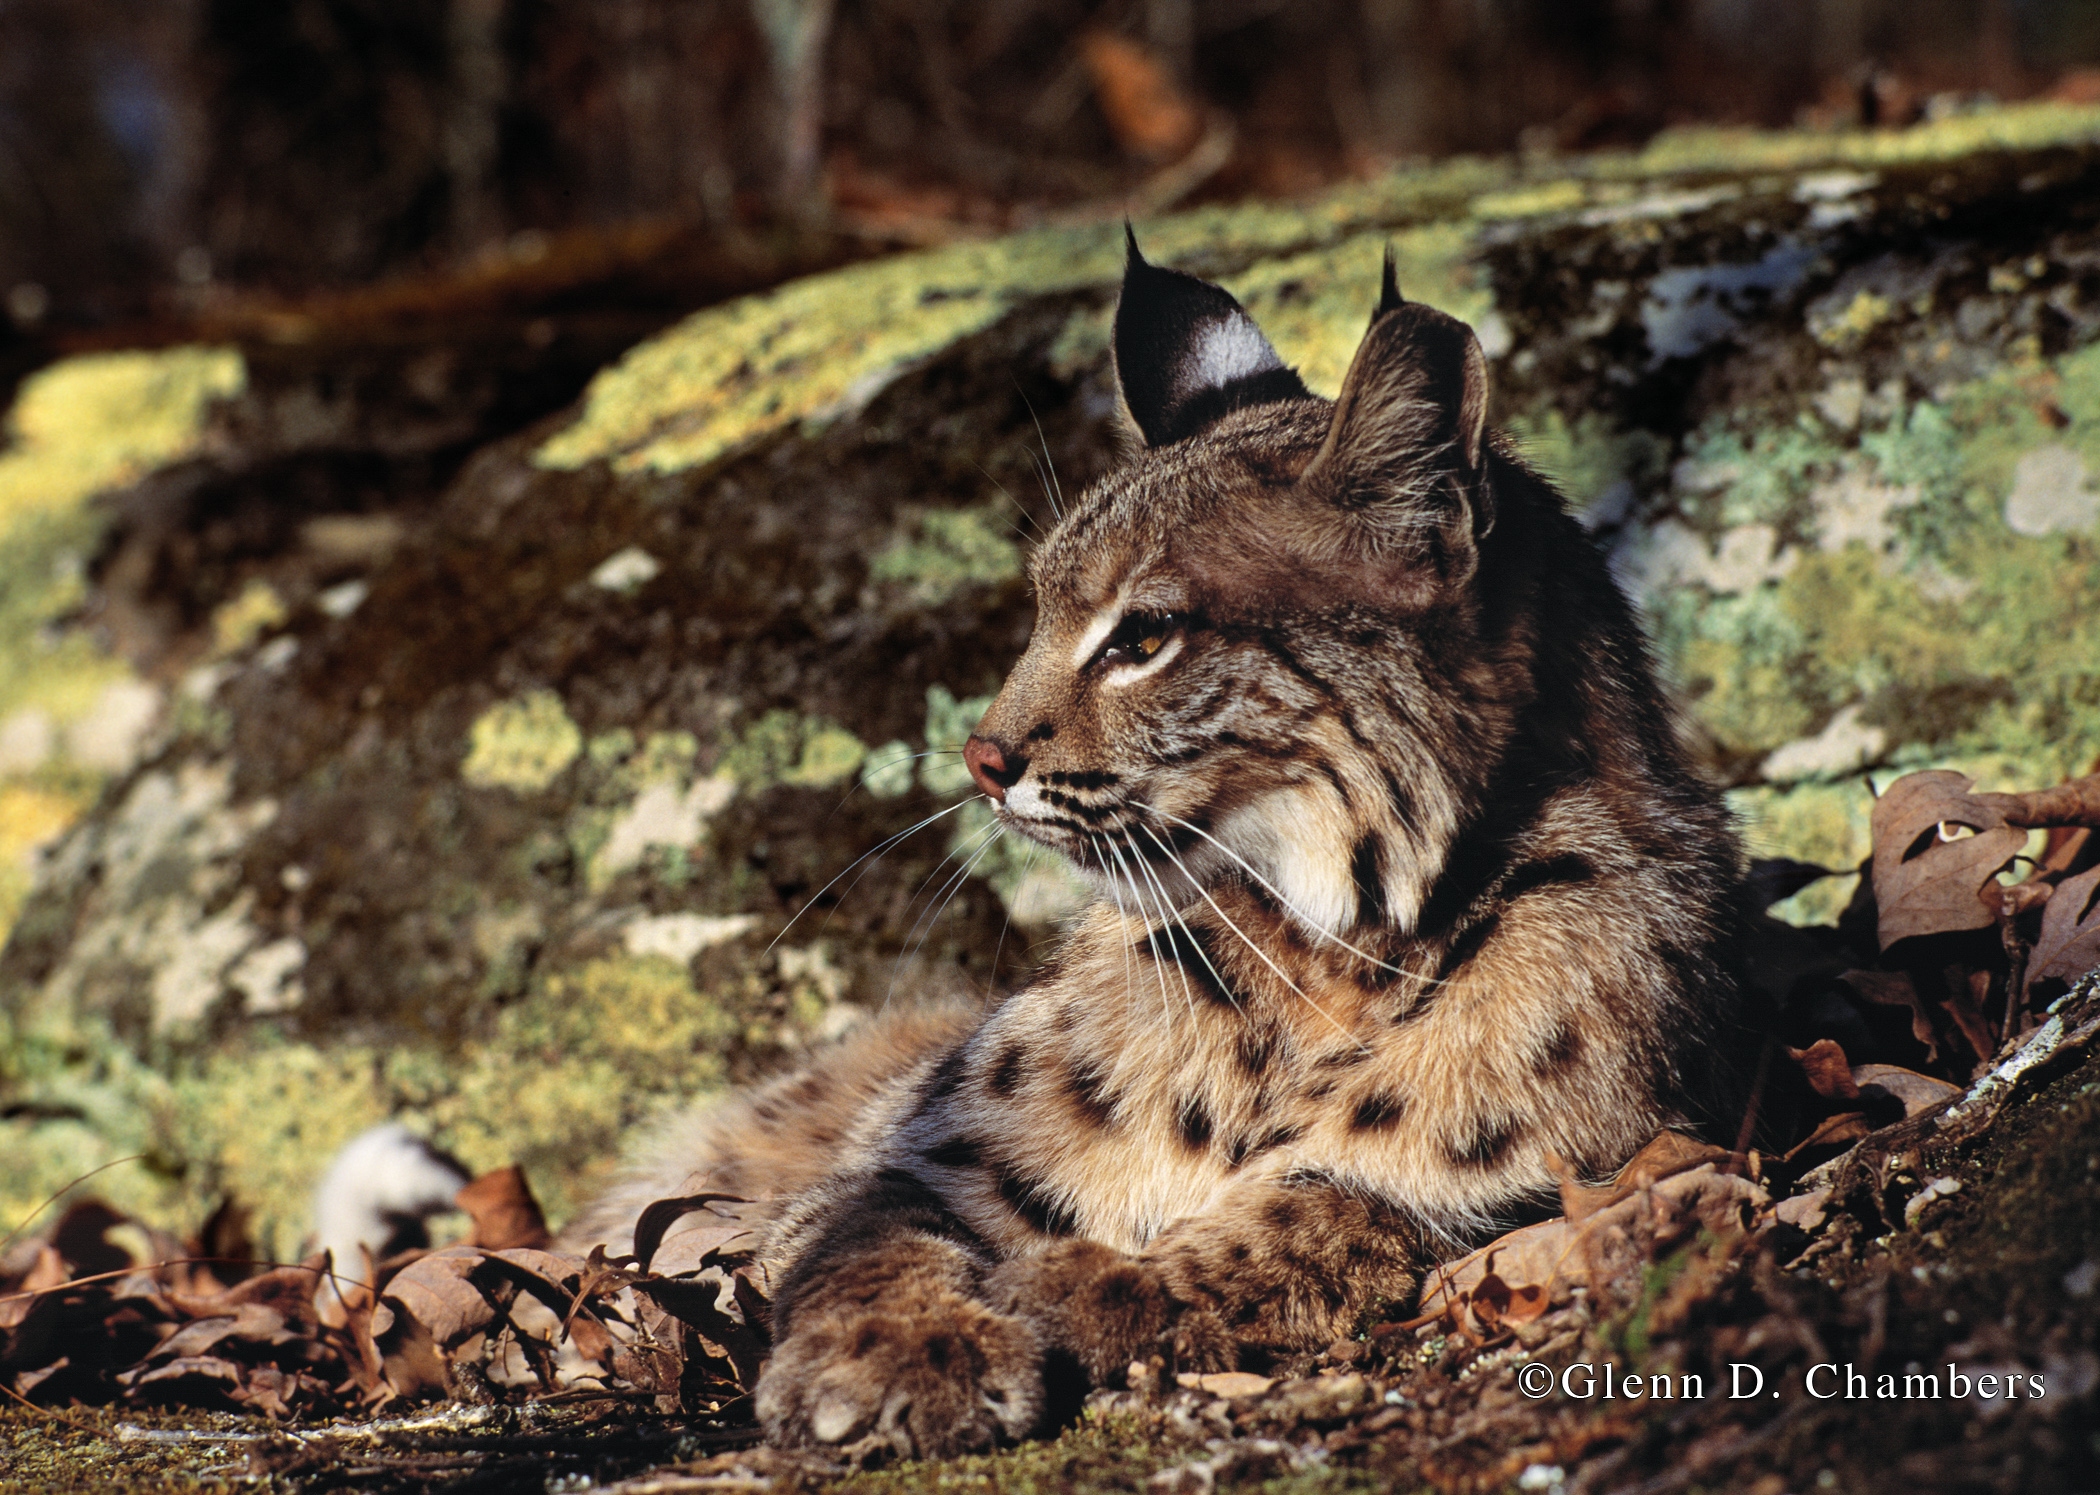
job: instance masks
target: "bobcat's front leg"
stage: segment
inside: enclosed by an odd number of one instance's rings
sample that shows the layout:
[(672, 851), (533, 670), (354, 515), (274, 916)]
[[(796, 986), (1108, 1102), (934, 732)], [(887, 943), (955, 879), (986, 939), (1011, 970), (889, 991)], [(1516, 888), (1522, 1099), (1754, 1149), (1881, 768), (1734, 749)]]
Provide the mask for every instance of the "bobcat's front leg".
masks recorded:
[(883, 1450), (905, 1457), (940, 1457), (981, 1450), (1022, 1437), (1035, 1425), (1042, 1403), (1040, 1338), (1026, 1321), (991, 1309), (980, 1294), (988, 1257), (975, 1237), (915, 1177), (888, 1171), (847, 1187), (807, 1224), (808, 1247), (798, 1251), (782, 1282), (774, 1309), (776, 1349), (757, 1386), (756, 1409), (770, 1439), (777, 1444), (835, 1446), (862, 1454)]
[(1230, 1370), (1244, 1347), (1315, 1350), (1352, 1331), (1365, 1310), (1412, 1295), (1418, 1281), (1419, 1233), (1404, 1212), (1355, 1197), (1324, 1181), (1251, 1182), (1219, 1209), (1178, 1222), (1137, 1255), (1123, 1253), (1087, 1240), (1066, 1240), (998, 1267), (985, 1284), (989, 1301), (1034, 1324), (1048, 1346), (1073, 1354), (1096, 1386), (1119, 1379), (1131, 1362), (1164, 1350), (1180, 1371)]

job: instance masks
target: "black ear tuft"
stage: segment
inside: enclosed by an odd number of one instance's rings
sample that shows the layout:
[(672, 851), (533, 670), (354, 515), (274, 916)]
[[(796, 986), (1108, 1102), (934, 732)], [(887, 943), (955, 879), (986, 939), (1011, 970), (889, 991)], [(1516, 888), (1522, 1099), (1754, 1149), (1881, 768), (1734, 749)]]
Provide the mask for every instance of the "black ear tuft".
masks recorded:
[(1388, 244), (1384, 250), (1380, 299), (1372, 315), (1373, 321), (1387, 313), (1407, 304), (1402, 296), (1397, 283), (1396, 255), (1392, 245)]
[(1126, 221), (1127, 263), (1112, 336), (1115, 365), (1124, 400), (1149, 445), (1156, 447), (1192, 436), (1234, 408), (1310, 396), (1297, 374), (1286, 366), (1237, 301), (1221, 288), (1186, 274), (1152, 265), (1143, 258), (1130, 225)]

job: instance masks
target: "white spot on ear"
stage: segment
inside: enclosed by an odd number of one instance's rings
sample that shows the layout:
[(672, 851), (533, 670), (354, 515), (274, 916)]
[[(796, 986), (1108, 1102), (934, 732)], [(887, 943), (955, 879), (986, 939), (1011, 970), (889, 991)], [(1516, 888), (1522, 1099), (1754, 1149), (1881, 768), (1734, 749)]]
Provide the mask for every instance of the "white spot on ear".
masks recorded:
[(1180, 371), (1183, 395), (1197, 389), (1219, 387), (1284, 366), (1281, 359), (1253, 321), (1241, 313), (1207, 322), (1192, 339), (1187, 360)]

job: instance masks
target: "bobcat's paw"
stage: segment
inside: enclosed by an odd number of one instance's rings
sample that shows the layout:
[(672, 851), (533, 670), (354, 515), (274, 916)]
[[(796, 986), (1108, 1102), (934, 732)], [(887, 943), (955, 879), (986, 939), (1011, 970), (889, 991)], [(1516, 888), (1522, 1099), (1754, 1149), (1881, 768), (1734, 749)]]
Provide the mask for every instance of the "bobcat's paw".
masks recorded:
[(836, 1447), (858, 1459), (887, 1453), (903, 1457), (943, 1457), (984, 1450), (1021, 1438), (1035, 1425), (1042, 1403), (1041, 1342), (1028, 1324), (958, 1295), (947, 1294), (901, 1306), (892, 1296), (867, 1304), (846, 1304), (800, 1321), (775, 1351), (757, 1387), (757, 1415), (776, 1444)]
[(1037, 1255), (1012, 1260), (999, 1267), (985, 1284), (988, 1301), (1035, 1324), (1048, 1345), (1074, 1355), (1094, 1386), (1108, 1385), (1122, 1376), (1132, 1362), (1156, 1353), (1165, 1355), (1174, 1371), (1203, 1373), (1233, 1369), (1237, 1361), (1237, 1344), (1218, 1315), (1190, 1299), (1197, 1295), (1178, 1291), (1157, 1264), (1085, 1240), (1066, 1240)]

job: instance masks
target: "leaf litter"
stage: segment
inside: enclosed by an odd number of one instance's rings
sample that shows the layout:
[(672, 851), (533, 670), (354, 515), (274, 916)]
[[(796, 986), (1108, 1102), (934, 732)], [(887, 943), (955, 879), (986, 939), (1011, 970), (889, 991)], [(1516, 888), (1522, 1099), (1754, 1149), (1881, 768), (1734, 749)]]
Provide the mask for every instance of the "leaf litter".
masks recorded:
[[(1393, 1305), (1320, 1354), (1250, 1355), (1238, 1372), (1195, 1375), (1156, 1353), (1090, 1397), (1082, 1421), (1040, 1448), (1068, 1487), (1205, 1492), (1288, 1476), (1404, 1482), (1439, 1490), (1736, 1488), (1775, 1495), (1810, 1467), (1861, 1460), (1860, 1487), (1938, 1488), (1941, 1466), (1897, 1448), (1877, 1470), (1868, 1450), (1889, 1429), (1916, 1444), (1921, 1414), (1939, 1418), (1938, 1458), (2055, 1448), (2070, 1476), (2010, 1487), (2069, 1489), (2100, 1453), (2060, 1434), (2094, 1413), (2100, 1178), (2024, 1199), (2028, 1221), (1993, 1217), (2014, 1202), (1993, 1174), (2042, 1166), (2014, 1144), (2059, 1112), (2100, 1137), (2100, 837), (2100, 774), (2032, 794), (1979, 794), (1965, 776), (1939, 770), (1900, 778), (1875, 805), (1869, 873), (1837, 930), (1795, 931), (1754, 910), (1752, 981), (1771, 1006), (1759, 1077), (1734, 1148), (1665, 1131), (1609, 1181), (1560, 1176), (1558, 1209), (1434, 1270), (1415, 1303)], [(81, 1199), (36, 1233), (0, 1246), (0, 1390), (28, 1413), (67, 1421), (116, 1415), (117, 1442), (245, 1450), (245, 1473), (291, 1488), (431, 1491), (576, 1474), (637, 1492), (875, 1479), (815, 1457), (760, 1448), (749, 1397), (770, 1346), (770, 1294), (736, 1196), (701, 1194), (657, 1201), (640, 1216), (634, 1256), (558, 1253), (521, 1168), (478, 1177), (457, 1198), (472, 1227), (466, 1242), (374, 1262), (255, 1262), (231, 1205), (185, 1243)], [(2018, 1323), (1949, 1305), (1965, 1275), (1946, 1231), (1962, 1219), (1970, 1232), (2038, 1230), (2062, 1249), (2087, 1251)], [(1811, 1387), (1810, 1367), (1937, 1376), (1944, 1361), (1950, 1396), (1958, 1362), (2054, 1383), (2039, 1402), (1969, 1396), (1953, 1419), (1930, 1403), (1830, 1400)], [(203, 1409), (240, 1414), (249, 1432), (139, 1426)], [(1784, 895), (1821, 871), (1796, 865), (1753, 873), (1759, 897)], [(1779, 1394), (1746, 1400), (1721, 1390), (1739, 1365)], [(1516, 1372), (1537, 1363), (1551, 1390), (1529, 1397)], [(2021, 855), (2034, 828), (2051, 836), (2022, 876)], [(1030, 1469), (1028, 1449), (971, 1467)]]

